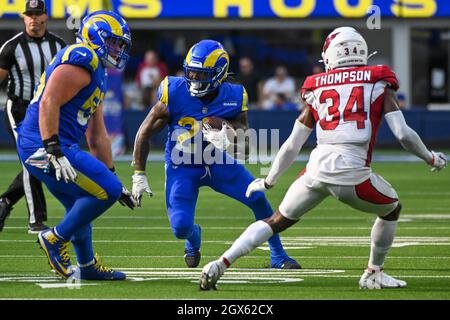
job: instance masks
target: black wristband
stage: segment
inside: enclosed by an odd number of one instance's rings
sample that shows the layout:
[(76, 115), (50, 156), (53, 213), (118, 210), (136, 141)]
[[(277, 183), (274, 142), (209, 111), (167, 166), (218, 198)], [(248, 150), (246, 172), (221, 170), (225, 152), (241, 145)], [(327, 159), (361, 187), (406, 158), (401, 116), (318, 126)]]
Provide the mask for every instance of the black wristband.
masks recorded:
[(115, 166), (114, 166), (111, 168), (108, 169), (113, 173), (117, 172), (116, 171)]
[(56, 134), (49, 138), (50, 139), (43, 140), (43, 144), (45, 149), (48, 154), (51, 154), (57, 157), (58, 158), (65, 156), (64, 155), (61, 150), (61, 148), (58, 135)]
[(264, 186), (267, 190), (273, 187), (273, 185), (269, 185), (264, 179)]

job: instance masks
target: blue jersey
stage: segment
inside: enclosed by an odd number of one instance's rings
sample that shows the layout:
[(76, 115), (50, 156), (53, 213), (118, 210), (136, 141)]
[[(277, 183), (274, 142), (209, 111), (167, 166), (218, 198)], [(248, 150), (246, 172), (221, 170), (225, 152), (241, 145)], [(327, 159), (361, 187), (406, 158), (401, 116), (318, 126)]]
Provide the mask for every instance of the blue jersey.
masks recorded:
[(25, 149), (34, 149), (42, 147), (42, 140), (39, 129), (39, 105), (48, 80), (53, 72), (59, 65), (68, 64), (79, 66), (88, 70), (91, 74), (91, 83), (78, 92), (71, 100), (61, 107), (59, 121), (59, 136), (61, 144), (66, 145), (77, 144), (85, 134), (90, 116), (94, 113), (102, 100), (105, 93), (106, 87), (105, 70), (99, 60), (97, 54), (87, 45), (80, 43), (68, 46), (59, 51), (47, 67), (41, 77), (40, 82), (35, 91), (34, 97), (29, 106), (24, 120), (20, 125), (18, 129), (21, 147)]
[(201, 166), (204, 162), (203, 151), (210, 144), (203, 140), (202, 129), (202, 124), (207, 118), (212, 116), (219, 117), (229, 120), (235, 118), (242, 112), (247, 110), (247, 93), (242, 85), (233, 84), (225, 82), (218, 87), (218, 94), (212, 101), (206, 102), (190, 94), (187, 84), (184, 78), (180, 77), (166, 77), (161, 83), (158, 90), (158, 99), (165, 104), (168, 108), (170, 118), (169, 125), (168, 140), (166, 144), (165, 155), (166, 164), (172, 164), (190, 166)]

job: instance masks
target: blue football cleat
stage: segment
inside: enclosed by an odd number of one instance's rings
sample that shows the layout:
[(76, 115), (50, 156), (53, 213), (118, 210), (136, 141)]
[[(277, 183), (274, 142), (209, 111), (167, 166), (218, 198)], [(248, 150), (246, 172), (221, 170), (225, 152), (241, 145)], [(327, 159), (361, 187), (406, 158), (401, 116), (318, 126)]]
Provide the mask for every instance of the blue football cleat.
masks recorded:
[(201, 254), (199, 250), (193, 249), (185, 249), (185, 253), (184, 257), (186, 265), (190, 268), (194, 268), (198, 266), (200, 262), (201, 258)]
[[(194, 268), (198, 266), (200, 262), (201, 259), (200, 248), (196, 248), (192, 247), (188, 241), (186, 239), (185, 249), (185, 253), (184, 257), (186, 265), (190, 268)], [(201, 229), (199, 225), (198, 227), (199, 233), (199, 237), (201, 241)]]
[(94, 259), (95, 263), (89, 266), (85, 267), (79, 267), (77, 271), (79, 270), (79, 276), (81, 280), (126, 280), (126, 274), (122, 272), (116, 271), (102, 264), (102, 263), (98, 254), (96, 254)]
[(301, 267), (298, 262), (286, 255), (285, 256), (279, 257), (271, 257), (271, 268), (278, 269), (301, 269)]
[(52, 269), (59, 275), (65, 279), (69, 278), (73, 273), (73, 269), (70, 261), (70, 257), (68, 252), (68, 248), (69, 242), (65, 242), (54, 233), (53, 229), (50, 229), (39, 232), (38, 237), (38, 242), (46, 254), (48, 259), (48, 262)]

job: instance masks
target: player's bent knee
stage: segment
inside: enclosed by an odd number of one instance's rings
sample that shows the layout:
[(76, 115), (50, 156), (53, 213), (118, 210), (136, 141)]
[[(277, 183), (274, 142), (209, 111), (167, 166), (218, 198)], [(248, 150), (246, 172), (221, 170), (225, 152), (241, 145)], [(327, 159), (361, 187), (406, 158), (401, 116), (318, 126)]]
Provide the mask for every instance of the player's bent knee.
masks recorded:
[(381, 219), (388, 221), (395, 221), (399, 219), (400, 214), (402, 207), (400, 202), (398, 202), (398, 204), (396, 208), (390, 213), (385, 216), (380, 216)]
[(271, 217), (264, 220), (264, 221), (270, 225), (274, 233), (279, 233), (285, 230), (297, 222), (299, 221), (297, 220), (292, 220), (285, 217), (281, 214), (279, 210), (277, 210)]
[(174, 234), (176, 238), (181, 239), (186, 239), (190, 237), (192, 235), (193, 231), (193, 226), (188, 226), (190, 227), (172, 227), (173, 234)]
[(273, 210), (263, 192), (258, 192), (260, 193), (254, 193), (246, 203), (247, 206), (253, 210), (255, 214), (261, 215), (262, 214), (267, 216), (268, 218), (273, 212)]
[(115, 202), (116, 201), (120, 198), (122, 191), (122, 186), (121, 182), (117, 179), (117, 181), (113, 181), (110, 183), (109, 184), (106, 191), (108, 195), (108, 200)]
[(256, 205), (261, 203), (265, 201), (266, 199), (265, 195), (263, 192), (260, 191), (252, 193), (252, 195), (247, 199), (246, 200), (249, 205)]

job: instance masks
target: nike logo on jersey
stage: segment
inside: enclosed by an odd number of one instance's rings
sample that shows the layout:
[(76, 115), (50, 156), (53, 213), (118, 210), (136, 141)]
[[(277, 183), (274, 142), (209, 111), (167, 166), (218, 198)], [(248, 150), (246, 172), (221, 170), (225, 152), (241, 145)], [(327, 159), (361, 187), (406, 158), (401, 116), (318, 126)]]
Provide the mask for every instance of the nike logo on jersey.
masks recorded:
[(85, 57), (87, 56), (87, 53), (83, 52), (85, 53), (78, 51), (77, 51), (79, 54)]

